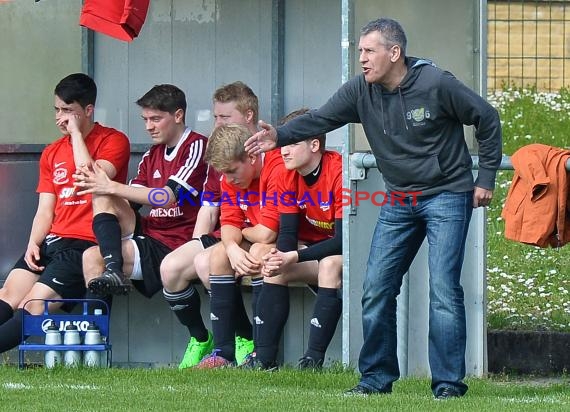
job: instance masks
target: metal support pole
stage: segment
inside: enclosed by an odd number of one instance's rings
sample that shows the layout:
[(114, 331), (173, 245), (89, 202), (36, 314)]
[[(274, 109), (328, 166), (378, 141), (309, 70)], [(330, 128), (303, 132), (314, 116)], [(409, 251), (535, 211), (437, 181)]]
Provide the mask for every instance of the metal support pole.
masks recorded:
[[(354, 168), (351, 174), (351, 180), (363, 180), (366, 175), (366, 169), (374, 168), (377, 167), (375, 158), (372, 154), (360, 152), (358, 153), (353, 153), (350, 157), (350, 168)], [(504, 155), (498, 170), (514, 170), (510, 156)], [(479, 163), (479, 156), (472, 156), (473, 166), (474, 170), (478, 169)], [(566, 169), (570, 172), (570, 160), (568, 160), (566, 164)]]
[[(354, 355), (357, 351), (356, 346), (359, 346), (359, 339), (355, 339), (354, 333), (351, 332), (357, 327), (356, 322), (360, 322), (360, 318), (354, 314), (360, 312), (353, 310), (354, 305), (360, 305), (360, 299), (351, 299), (351, 290), (355, 287), (350, 282), (350, 253), (346, 253), (350, 250), (350, 234), (349, 219), (343, 218), (343, 250), (345, 251), (343, 261), (343, 285), (342, 296), (343, 300), (342, 321), (342, 363), (346, 365), (351, 365), (351, 353)], [(353, 73), (354, 49), (354, 42), (353, 35), (354, 31), (353, 0), (341, 0), (341, 24), (342, 84), (349, 80)], [(343, 141), (343, 186), (346, 187), (351, 184), (349, 169), (351, 146), (351, 138), (353, 127), (349, 126), (344, 127), (345, 134)], [(349, 216), (351, 206), (344, 206), (343, 214), (345, 217)]]

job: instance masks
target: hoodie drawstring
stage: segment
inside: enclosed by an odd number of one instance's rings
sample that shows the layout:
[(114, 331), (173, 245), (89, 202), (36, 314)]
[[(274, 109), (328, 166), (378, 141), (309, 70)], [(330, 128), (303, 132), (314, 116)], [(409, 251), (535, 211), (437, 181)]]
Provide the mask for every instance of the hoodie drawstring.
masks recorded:
[(404, 123), (406, 130), (409, 130), (408, 127), (406, 118), (404, 102), (403, 97), (400, 86), (398, 86), (398, 91), (400, 99), (400, 102)]
[[(407, 123), (405, 109), (404, 100), (400, 86), (398, 86), (398, 91), (402, 115), (406, 131), (407, 130), (409, 130)], [(381, 118), (383, 131), (384, 135), (388, 135), (385, 127), (384, 113), (383, 104), (383, 93), (381, 88), (380, 90), (380, 100)]]
[(380, 98), (381, 116), (382, 126), (384, 135), (388, 135), (387, 134), (385, 127), (384, 117), (383, 102), (383, 95), (381, 87), (380, 89)]

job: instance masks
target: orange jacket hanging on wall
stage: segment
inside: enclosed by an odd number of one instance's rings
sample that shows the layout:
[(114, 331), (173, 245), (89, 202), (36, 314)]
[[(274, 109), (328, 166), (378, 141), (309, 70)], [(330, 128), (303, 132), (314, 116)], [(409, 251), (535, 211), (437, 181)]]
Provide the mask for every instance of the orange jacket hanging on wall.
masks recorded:
[(569, 181), (566, 164), (570, 158), (570, 151), (541, 144), (532, 144), (521, 148), (512, 155), (512, 161), (515, 172), (502, 213), (505, 223), (505, 237), (508, 239), (541, 247), (558, 247), (570, 242), (570, 218)]
[(138, 36), (146, 18), (150, 0), (85, 0), (80, 17), (80, 25), (124, 41), (131, 41)]

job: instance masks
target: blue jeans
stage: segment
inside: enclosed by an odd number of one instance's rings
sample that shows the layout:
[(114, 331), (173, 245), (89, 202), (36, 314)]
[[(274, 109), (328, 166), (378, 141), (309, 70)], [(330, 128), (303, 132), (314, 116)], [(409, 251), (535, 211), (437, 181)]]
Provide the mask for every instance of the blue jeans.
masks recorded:
[(460, 281), (468, 228), (472, 213), (473, 191), (461, 193), (444, 192), (436, 195), (418, 197), (414, 206), (411, 198), (406, 198), (403, 205), (386, 205), (381, 208), (373, 237), (363, 286), (362, 315), (364, 340), (359, 359), (359, 369), (362, 374), (360, 384), (371, 389), (391, 391), (393, 383), (400, 375), (397, 357), (396, 300), (401, 288), (403, 276), (408, 269), (427, 234), (429, 249), (429, 360), (432, 378), (432, 390), (435, 394), (443, 386), (451, 387), (464, 394), (468, 388), (462, 381), (465, 375), (466, 324), (463, 290)]

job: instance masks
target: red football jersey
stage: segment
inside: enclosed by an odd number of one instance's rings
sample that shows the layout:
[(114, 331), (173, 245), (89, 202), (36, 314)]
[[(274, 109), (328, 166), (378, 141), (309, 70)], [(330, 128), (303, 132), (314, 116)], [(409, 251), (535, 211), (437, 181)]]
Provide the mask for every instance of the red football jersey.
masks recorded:
[[(74, 188), (72, 174), (76, 172), (70, 135), (62, 137), (45, 148), (40, 159), (40, 167), (39, 180), (37, 188), (37, 193), (53, 193), (57, 198), (54, 214), (55, 213), (50, 232), (61, 237), (75, 238), (97, 242), (92, 230), (93, 207), (91, 194), (79, 196), (75, 193), (80, 190)], [(130, 155), (130, 146), (128, 138), (120, 131), (94, 123), (93, 130), (85, 137), (85, 143), (91, 156), (95, 160), (106, 160), (113, 164), (117, 172), (114, 180), (125, 184), (128, 173), (128, 163)]]
[(224, 176), (221, 182), (221, 225), (231, 225), (241, 229), (245, 223), (252, 226), (261, 224), (277, 232), (279, 227), (279, 214), (278, 210), (279, 196), (278, 185), (280, 176), (285, 169), (279, 148), (272, 151), (262, 154), (262, 168), (260, 177), (253, 180), (248, 188), (244, 190), (228, 182)]
[(204, 156), (207, 138), (187, 128), (177, 145), (168, 154), (166, 145), (161, 144), (153, 146), (143, 156), (139, 164), (137, 176), (129, 182), (131, 186), (141, 186), (149, 188), (163, 188), (169, 180), (175, 181), (185, 189), (184, 195), (180, 197), (179, 202), (173, 204), (169, 203), (163, 207), (153, 206), (148, 215), (142, 218), (142, 227), (143, 233), (162, 243), (170, 248), (174, 249), (190, 240), (192, 236), (200, 203), (200, 195), (206, 175), (207, 166), (204, 160)]
[(292, 175), (285, 175), (282, 180), (283, 186), (279, 189), (284, 193), (289, 194), (296, 193), (295, 200), (284, 196), (284, 200), (279, 202), (279, 213), (299, 213), (299, 223), (298, 240), (313, 243), (333, 237), (335, 232), (335, 219), (342, 219), (342, 157), (339, 153), (327, 150), (323, 155), (321, 164), (322, 170), (317, 181), (313, 185), (308, 186), (302, 176), (296, 172)]

